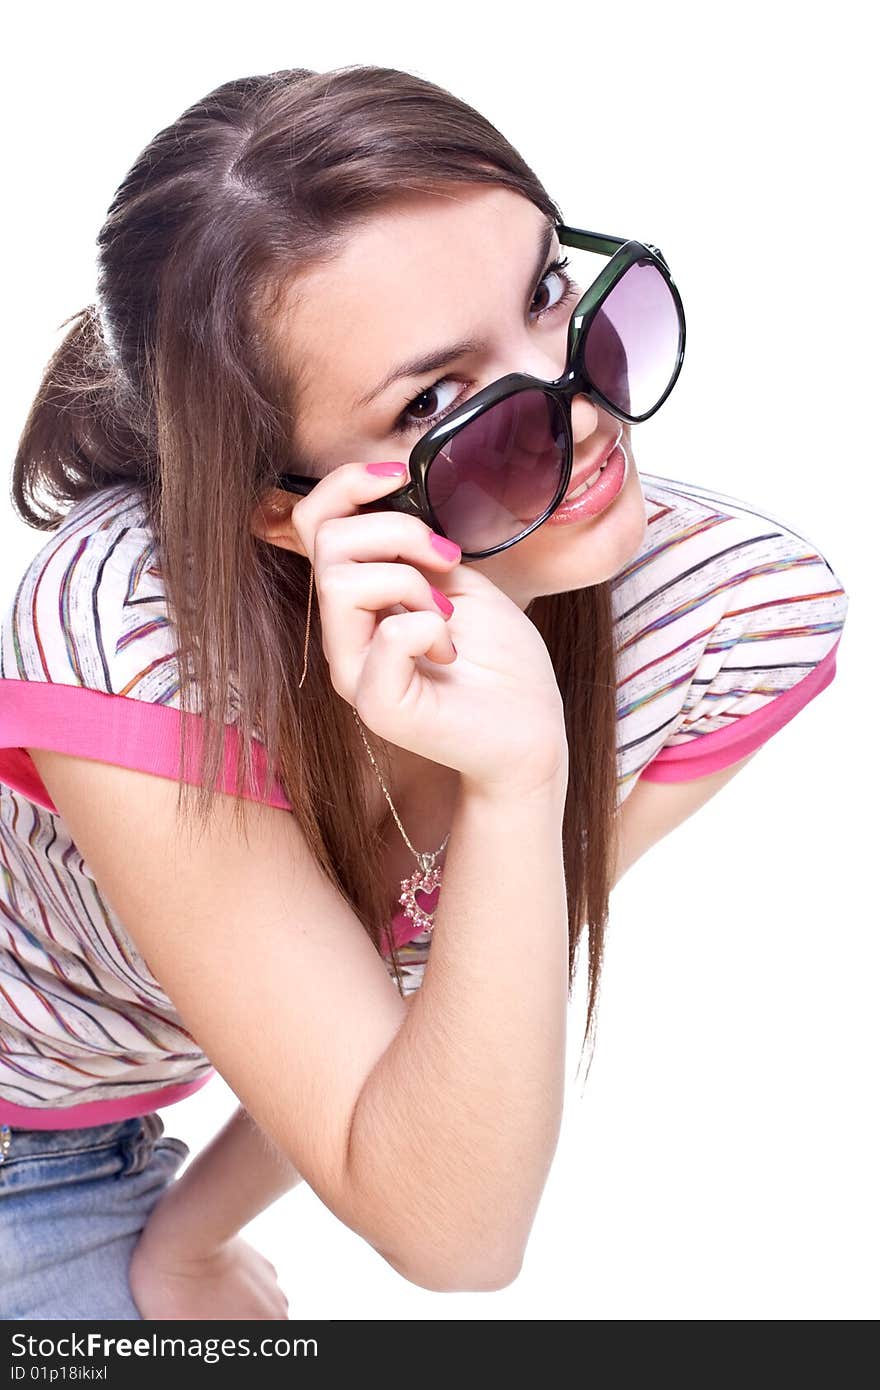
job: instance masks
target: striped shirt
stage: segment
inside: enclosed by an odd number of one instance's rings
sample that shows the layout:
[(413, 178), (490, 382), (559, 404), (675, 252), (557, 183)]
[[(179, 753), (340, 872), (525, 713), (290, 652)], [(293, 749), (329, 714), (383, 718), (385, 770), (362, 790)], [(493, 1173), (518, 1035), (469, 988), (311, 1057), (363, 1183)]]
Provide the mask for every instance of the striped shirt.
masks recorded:
[[(76, 503), (26, 568), (7, 603), (0, 638), (0, 1123), (41, 1128), (88, 1126), (146, 1113), (190, 1095), (216, 1074), (210, 1060), (190, 1033), (98, 885), (54, 806), (25, 747), (45, 747), (176, 779), (179, 719), (197, 720), (197, 711), (180, 711), (175, 639), (141, 493), (121, 484)], [(642, 473), (647, 525), (638, 551), (611, 579), (618, 657), (618, 802), (621, 806), (638, 780), (683, 781), (721, 769), (753, 752), (831, 682), (848, 599), (838, 577), (815, 545), (776, 516), (698, 485)], [(399, 910), (388, 926), (399, 948), (406, 994), (421, 985), (431, 939)], [(229, 698), (224, 789), (234, 790), (237, 729), (235, 699)], [(265, 771), (264, 745), (253, 733), (257, 776)], [(277, 780), (268, 804), (291, 809)]]

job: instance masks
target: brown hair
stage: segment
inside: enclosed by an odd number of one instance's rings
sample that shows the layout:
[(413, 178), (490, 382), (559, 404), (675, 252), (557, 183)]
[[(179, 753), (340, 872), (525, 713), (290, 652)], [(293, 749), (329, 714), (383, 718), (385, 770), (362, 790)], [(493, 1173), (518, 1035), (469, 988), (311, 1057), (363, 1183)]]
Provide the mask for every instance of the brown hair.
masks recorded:
[[(118, 188), (99, 234), (97, 301), (63, 323), (74, 324), (50, 359), (23, 430), (14, 463), (12, 501), (24, 522), (41, 530), (55, 530), (66, 514), (40, 505), (39, 485), (57, 502), (75, 502), (110, 486), (127, 484), (143, 497), (178, 641), (181, 709), (201, 714), (204, 744), (194, 819), (208, 823), (221, 765), (228, 694), (235, 689), (240, 727), (265, 743), (268, 777), (277, 774), (315, 859), (381, 949), (379, 935), (390, 915), (385, 884), (378, 879), (379, 835), (369, 828), (368, 780), (374, 776), (349, 705), (334, 690), (321, 652), (319, 607), (313, 603), (309, 674), (300, 690), (310, 569), (308, 559), (262, 540), (251, 531), (252, 511), (284, 471), (310, 472), (297, 454), (291, 405), (297, 380), (272, 339), (273, 314), (294, 273), (334, 256), (346, 231), (405, 192), (435, 192), (454, 183), (500, 185), (518, 192), (558, 221), (562, 213), (523, 159), (486, 118), (442, 88), (403, 70), (354, 64), (325, 73), (296, 68), (226, 82), (151, 139)], [(565, 704), (570, 779), (562, 824), (569, 924), (569, 999), (584, 922), (589, 928), (589, 992), (584, 1046), (592, 1034), (612, 878), (616, 803), (616, 668), (609, 582), (575, 591), (535, 598), (527, 611), (548, 647)], [(239, 739), (236, 794), (255, 779), (250, 736)], [(178, 809), (189, 798), (183, 773), (186, 719), (181, 719)], [(391, 949), (395, 977), (401, 986), (397, 950)]]

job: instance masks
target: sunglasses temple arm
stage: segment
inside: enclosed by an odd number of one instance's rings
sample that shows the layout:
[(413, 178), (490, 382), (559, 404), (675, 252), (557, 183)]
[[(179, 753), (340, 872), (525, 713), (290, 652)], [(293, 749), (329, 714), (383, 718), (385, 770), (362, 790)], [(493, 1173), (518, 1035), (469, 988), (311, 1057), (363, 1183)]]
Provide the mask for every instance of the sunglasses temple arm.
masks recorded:
[[(625, 244), (627, 239), (619, 237), (596, 233), (573, 227), (565, 223), (557, 224), (557, 233), (562, 244), (574, 246), (586, 250), (612, 256), (619, 248)], [(659, 247), (643, 241), (644, 246), (655, 255), (668, 267), (668, 262)]]

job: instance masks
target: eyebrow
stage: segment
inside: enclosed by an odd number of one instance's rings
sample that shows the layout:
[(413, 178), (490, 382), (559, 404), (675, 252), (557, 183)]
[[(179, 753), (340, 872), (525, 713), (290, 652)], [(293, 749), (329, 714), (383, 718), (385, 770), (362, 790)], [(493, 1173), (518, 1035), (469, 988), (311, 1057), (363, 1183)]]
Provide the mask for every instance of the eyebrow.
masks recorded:
[[(433, 371), (466, 354), (473, 354), (485, 351), (487, 345), (483, 340), (465, 338), (435, 350), (408, 360), (395, 367), (373, 388), (354, 402), (354, 409), (360, 409), (368, 405), (398, 380), (423, 375), (428, 372)], [(533, 292), (544, 267), (557, 223), (551, 218), (544, 223), (541, 230), (535, 267), (526, 287), (526, 292)]]

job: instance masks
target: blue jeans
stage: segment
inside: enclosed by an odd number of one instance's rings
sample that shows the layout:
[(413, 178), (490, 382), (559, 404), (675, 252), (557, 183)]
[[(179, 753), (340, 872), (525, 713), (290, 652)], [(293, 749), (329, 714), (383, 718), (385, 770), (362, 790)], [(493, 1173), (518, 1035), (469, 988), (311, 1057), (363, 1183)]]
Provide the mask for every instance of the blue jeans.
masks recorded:
[(10, 1127), (7, 1153), (0, 1165), (0, 1316), (5, 1320), (47, 1320), (142, 1319), (127, 1282), (131, 1255), (150, 1212), (191, 1152), (182, 1139), (165, 1136), (161, 1115), (153, 1113), (89, 1127), (48, 1130)]

